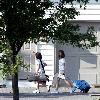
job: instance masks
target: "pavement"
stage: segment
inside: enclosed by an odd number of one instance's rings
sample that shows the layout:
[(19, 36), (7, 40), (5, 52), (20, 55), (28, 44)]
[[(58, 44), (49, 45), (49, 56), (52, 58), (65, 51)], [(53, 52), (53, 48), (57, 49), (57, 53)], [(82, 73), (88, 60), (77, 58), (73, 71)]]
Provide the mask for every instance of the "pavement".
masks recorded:
[[(22, 87), (19, 88), (19, 94), (20, 92), (19, 97), (20, 97), (19, 100), (100, 100), (100, 88), (91, 88), (89, 92), (90, 93), (80, 93), (78, 89), (76, 92), (75, 92), (71, 94), (69, 93), (69, 89), (65, 87), (61, 87), (59, 88), (59, 92), (58, 94), (54, 93), (50, 93), (54, 90), (53, 89), (52, 87), (51, 92), (47, 92), (47, 91), (46, 87), (41, 87), (40, 89), (40, 93), (36, 94), (34, 94), (31, 92), (35, 89), (32, 87), (26, 87), (28, 88), (24, 87), (20, 88)], [(13, 96), (12, 92), (12, 88), (0, 88), (0, 100), (13, 100), (12, 96)]]

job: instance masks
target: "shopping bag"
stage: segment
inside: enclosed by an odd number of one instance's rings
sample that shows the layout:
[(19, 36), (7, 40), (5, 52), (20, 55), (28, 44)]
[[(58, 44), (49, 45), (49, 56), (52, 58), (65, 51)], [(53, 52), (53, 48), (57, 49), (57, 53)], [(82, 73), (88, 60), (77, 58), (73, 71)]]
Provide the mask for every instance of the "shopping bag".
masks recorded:
[(29, 74), (27, 78), (28, 81), (30, 82), (34, 81), (38, 81), (39, 79), (39, 75), (33, 74)]
[(47, 79), (46, 74), (45, 73), (41, 71), (39, 74), (39, 80), (42, 81), (46, 81)]

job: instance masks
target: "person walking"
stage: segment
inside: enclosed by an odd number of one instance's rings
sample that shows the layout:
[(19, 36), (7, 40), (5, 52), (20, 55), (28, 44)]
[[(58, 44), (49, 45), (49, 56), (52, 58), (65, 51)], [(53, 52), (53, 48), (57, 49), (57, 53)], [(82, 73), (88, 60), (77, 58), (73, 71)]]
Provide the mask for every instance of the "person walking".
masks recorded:
[[(45, 73), (44, 67), (48, 65), (42, 60), (42, 56), (40, 52), (38, 52), (34, 55), (36, 56), (36, 62), (35, 71), (35, 75), (37, 75), (37, 76), (41, 73)], [(40, 79), (39, 81), (35, 81), (36, 85), (36, 89), (32, 92), (35, 93), (40, 93), (39, 88)], [(45, 81), (42, 82), (43, 85), (43, 82), (44, 82), (45, 85), (46, 83), (45, 82), (47, 81)]]
[(59, 82), (61, 79), (64, 80), (64, 81), (68, 86), (72, 88), (73, 86), (73, 85), (69, 79), (65, 77), (65, 68), (66, 64), (65, 59), (65, 54), (63, 50), (59, 50), (58, 53), (59, 63), (58, 68), (59, 66), (59, 73), (56, 73), (54, 76), (53, 81), (53, 85), (55, 85), (55, 91), (52, 93), (58, 93), (59, 83)]

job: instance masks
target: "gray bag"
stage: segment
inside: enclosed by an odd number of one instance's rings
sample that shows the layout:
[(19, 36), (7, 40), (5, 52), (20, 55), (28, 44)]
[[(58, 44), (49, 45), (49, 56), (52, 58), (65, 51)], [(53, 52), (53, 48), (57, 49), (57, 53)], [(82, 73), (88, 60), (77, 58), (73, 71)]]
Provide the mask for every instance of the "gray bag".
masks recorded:
[(47, 79), (45, 72), (43, 63), (42, 62), (40, 58), (40, 61), (42, 68), (41, 72), (39, 72), (39, 80), (42, 81), (46, 81)]
[(41, 71), (39, 74), (39, 80), (42, 81), (46, 81), (47, 79), (47, 78), (44, 72)]
[(58, 73), (56, 73), (53, 78), (52, 85), (52, 87), (56, 87), (56, 85), (58, 81)]
[(39, 75), (33, 74), (29, 74), (27, 78), (29, 82), (36, 81), (40, 80), (39, 79)]
[(42, 67), (41, 73), (40, 71), (38, 75), (34, 74), (28, 75), (28, 80), (29, 82), (36, 81), (44, 81), (48, 80), (48, 78), (46, 74), (45, 73), (44, 67), (42, 63), (41, 58), (40, 60)]

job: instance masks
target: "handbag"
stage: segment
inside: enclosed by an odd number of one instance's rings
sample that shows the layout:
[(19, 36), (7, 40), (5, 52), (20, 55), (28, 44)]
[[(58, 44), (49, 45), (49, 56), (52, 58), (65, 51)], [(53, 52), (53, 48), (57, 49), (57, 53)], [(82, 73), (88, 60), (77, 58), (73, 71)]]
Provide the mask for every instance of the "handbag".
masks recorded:
[(42, 69), (37, 76), (37, 74), (29, 74), (27, 78), (29, 82), (36, 81), (47, 81), (48, 80), (49, 82), (49, 76), (45, 74), (44, 66), (43, 65), (41, 59), (40, 60), (42, 67)]
[(58, 73), (56, 73), (53, 78), (52, 83), (52, 87), (56, 87), (59, 77), (58, 79)]
[(30, 82), (34, 81), (38, 81), (39, 79), (39, 75), (33, 74), (29, 74), (27, 78), (28, 81)]
[(42, 81), (46, 81), (47, 79), (45, 72), (43, 63), (42, 62), (40, 58), (40, 61), (42, 68), (41, 72), (39, 72), (39, 80)]
[(47, 79), (46, 75), (42, 70), (39, 74), (39, 80), (42, 81), (46, 81)]

